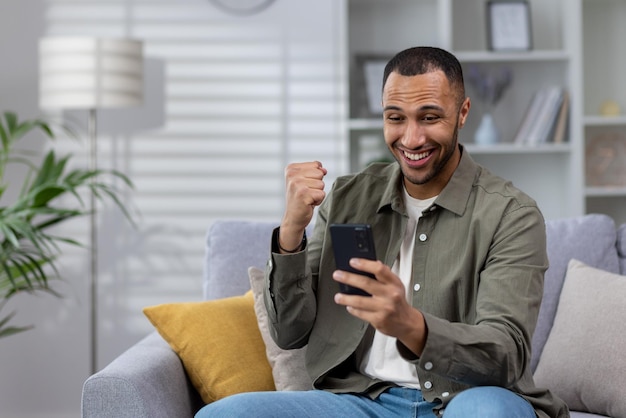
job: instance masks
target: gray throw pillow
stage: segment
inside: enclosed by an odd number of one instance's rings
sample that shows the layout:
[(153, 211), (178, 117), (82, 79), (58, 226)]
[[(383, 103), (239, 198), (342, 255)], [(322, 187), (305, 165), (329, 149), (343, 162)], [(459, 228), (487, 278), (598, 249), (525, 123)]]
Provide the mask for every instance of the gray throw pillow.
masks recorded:
[(626, 277), (591, 267), (573, 258), (569, 263), (553, 327), (547, 340), (534, 376), (537, 386), (547, 388), (566, 402), (571, 410), (588, 412), (615, 417), (626, 417), (626, 356), (623, 351), (626, 346)]

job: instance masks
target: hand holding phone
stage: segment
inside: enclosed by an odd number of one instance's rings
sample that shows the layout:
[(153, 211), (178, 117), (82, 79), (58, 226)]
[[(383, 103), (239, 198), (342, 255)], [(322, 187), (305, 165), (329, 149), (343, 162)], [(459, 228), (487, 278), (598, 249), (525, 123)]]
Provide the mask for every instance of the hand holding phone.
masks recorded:
[[(330, 224), (330, 230), (334, 255), (337, 269), (367, 276), (373, 279), (376, 277), (373, 274), (354, 269), (350, 266), (349, 261), (352, 258), (360, 258), (376, 260), (374, 243), (370, 225), (364, 224)], [(367, 296), (372, 296), (363, 290), (346, 284), (340, 283), (340, 291), (347, 294)]]

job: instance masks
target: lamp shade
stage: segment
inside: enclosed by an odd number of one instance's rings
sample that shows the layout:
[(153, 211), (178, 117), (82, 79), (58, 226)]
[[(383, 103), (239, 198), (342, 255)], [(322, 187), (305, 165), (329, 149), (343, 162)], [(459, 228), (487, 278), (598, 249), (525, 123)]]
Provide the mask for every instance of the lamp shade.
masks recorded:
[(82, 37), (52, 37), (41, 39), (39, 43), (39, 104), (42, 109), (88, 109), (135, 106), (141, 104), (143, 99), (143, 50), (141, 41), (125, 39), (102, 39)]

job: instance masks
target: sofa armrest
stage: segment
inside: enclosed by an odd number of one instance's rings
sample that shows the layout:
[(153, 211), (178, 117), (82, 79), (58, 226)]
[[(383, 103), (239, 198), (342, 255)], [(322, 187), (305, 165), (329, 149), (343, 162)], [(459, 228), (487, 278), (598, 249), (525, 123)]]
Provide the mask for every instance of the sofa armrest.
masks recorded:
[(155, 331), (127, 350), (102, 370), (88, 378), (84, 384), (82, 395), (82, 417), (156, 418), (160, 417), (177, 418), (191, 418), (202, 405), (202, 401), (188, 379), (179, 358), (160, 335)]

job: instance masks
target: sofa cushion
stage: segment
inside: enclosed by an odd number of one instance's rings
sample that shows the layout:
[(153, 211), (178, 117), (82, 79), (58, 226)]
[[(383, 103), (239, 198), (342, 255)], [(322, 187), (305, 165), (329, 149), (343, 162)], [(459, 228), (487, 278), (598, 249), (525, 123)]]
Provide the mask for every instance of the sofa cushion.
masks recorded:
[(616, 231), (614, 221), (606, 215), (592, 214), (579, 217), (546, 221), (546, 227), (548, 256), (550, 265), (545, 275), (543, 298), (540, 309), (537, 325), (533, 335), (532, 344), (533, 353), (531, 361), (532, 370), (535, 370), (552, 326), (563, 282), (569, 261), (574, 258), (579, 260), (591, 266), (615, 273), (619, 273), (619, 267), (617, 253), (615, 246), (616, 240)]
[(265, 352), (265, 347), (257, 323), (252, 292), (245, 295), (211, 301), (163, 304), (144, 308), (144, 313), (162, 336), (179, 356), (192, 383), (206, 404), (235, 393), (274, 390), (272, 374)]
[(262, 222), (235, 220), (217, 220), (209, 227), (206, 238), (203, 289), (204, 299), (211, 300), (244, 294), (250, 287), (247, 270), (249, 266), (263, 267), (269, 257), (272, 230), (279, 224), (270, 222)]
[[(208, 229), (206, 237), (203, 289), (204, 299), (210, 300), (239, 295), (250, 289), (247, 269), (251, 266), (264, 267), (270, 255), (271, 237), (274, 228), (278, 227), (280, 222), (229, 220), (216, 220)], [(312, 230), (313, 224), (306, 228), (309, 235)]]
[(264, 302), (263, 292), (264, 286), (264, 272), (258, 268), (254, 267), (249, 267), (249, 277), (254, 299), (254, 304), (260, 331), (265, 344), (267, 357), (272, 370), (276, 390), (309, 390), (313, 388), (311, 379), (306, 369), (305, 362), (306, 346), (300, 349), (284, 350), (279, 348), (273, 340), (269, 331), (268, 315)]
[(570, 418), (609, 418), (605, 415), (601, 415), (588, 413), (584, 412), (574, 411), (570, 411)]
[(626, 398), (623, 391), (626, 386), (626, 357), (623, 352), (626, 341), (626, 303), (626, 277), (591, 267), (577, 260), (571, 260), (561, 294), (558, 308), (552, 329), (545, 346), (535, 374), (536, 386), (548, 388), (567, 403), (570, 409), (575, 410), (602, 414), (614, 417), (626, 417)]

